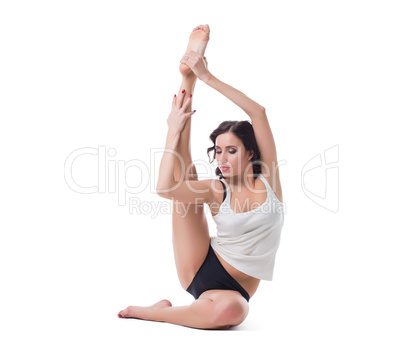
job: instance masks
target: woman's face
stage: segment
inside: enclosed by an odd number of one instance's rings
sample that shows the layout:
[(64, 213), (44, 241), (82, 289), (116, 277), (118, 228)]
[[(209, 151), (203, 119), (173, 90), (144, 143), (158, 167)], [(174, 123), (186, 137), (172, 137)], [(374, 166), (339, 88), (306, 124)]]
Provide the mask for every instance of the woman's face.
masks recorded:
[(217, 136), (216, 141), (215, 147), (216, 153), (216, 159), (219, 167), (224, 177), (231, 177), (241, 175), (241, 176), (245, 175), (248, 170), (247, 166), (251, 167), (251, 171), (253, 167), (249, 165), (250, 161), (253, 156), (253, 152), (247, 152), (241, 140), (231, 132), (227, 132)]

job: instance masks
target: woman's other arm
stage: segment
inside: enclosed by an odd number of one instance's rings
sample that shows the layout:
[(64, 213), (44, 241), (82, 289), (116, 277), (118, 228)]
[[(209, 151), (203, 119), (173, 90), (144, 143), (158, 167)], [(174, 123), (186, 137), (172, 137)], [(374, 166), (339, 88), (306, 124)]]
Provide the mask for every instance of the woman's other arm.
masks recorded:
[(170, 189), (174, 188), (177, 184), (174, 177), (174, 172), (175, 158), (178, 154), (177, 150), (180, 137), (180, 134), (175, 133), (169, 130), (168, 131), (165, 145), (165, 149), (161, 160), (157, 185), (156, 189), (158, 194), (164, 193)]
[[(178, 146), (183, 129), (186, 121), (196, 111), (185, 112), (189, 105), (191, 96), (184, 103), (184, 93), (180, 93), (178, 97), (174, 97), (172, 105), (172, 110), (167, 120), (168, 125), (168, 129), (165, 146), (165, 150), (161, 160), (157, 185), (156, 189), (158, 195), (165, 198), (187, 203), (210, 203), (214, 198), (211, 190), (212, 186), (216, 187), (217, 180), (190, 181), (181, 179), (177, 182), (174, 176), (175, 156), (178, 156), (180, 163), (184, 166), (184, 162), (178, 151)], [(183, 175), (187, 168), (182, 168), (181, 172)]]
[(212, 191), (219, 192), (216, 188), (218, 180), (210, 179), (198, 181), (199, 180), (182, 180), (176, 181), (174, 177), (174, 172), (175, 156), (180, 156), (177, 150), (180, 135), (170, 131), (168, 131), (165, 147), (165, 150), (161, 160), (157, 185), (157, 194), (161, 197), (186, 203), (199, 204), (212, 202), (214, 198)]

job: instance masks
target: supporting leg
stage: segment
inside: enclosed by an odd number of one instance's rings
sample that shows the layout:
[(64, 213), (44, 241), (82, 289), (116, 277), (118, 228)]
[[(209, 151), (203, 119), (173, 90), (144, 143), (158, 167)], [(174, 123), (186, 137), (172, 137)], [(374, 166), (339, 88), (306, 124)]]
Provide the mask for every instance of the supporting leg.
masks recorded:
[(155, 321), (164, 322), (202, 329), (226, 329), (239, 324), (244, 321), (248, 313), (248, 303), (238, 292), (227, 290), (211, 290), (205, 292), (189, 306), (172, 307), (170, 302), (166, 300), (161, 301), (149, 307), (137, 307), (131, 306), (120, 312), (119, 317), (125, 318), (129, 317)]

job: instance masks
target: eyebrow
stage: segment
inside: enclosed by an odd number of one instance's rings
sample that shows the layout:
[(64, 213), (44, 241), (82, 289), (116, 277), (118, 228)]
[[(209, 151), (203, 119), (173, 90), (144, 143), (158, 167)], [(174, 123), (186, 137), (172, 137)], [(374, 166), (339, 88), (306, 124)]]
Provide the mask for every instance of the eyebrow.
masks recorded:
[[(231, 145), (225, 147), (228, 148), (232, 147), (237, 148), (237, 146)], [(221, 147), (216, 145), (216, 146), (214, 147), (219, 148)]]

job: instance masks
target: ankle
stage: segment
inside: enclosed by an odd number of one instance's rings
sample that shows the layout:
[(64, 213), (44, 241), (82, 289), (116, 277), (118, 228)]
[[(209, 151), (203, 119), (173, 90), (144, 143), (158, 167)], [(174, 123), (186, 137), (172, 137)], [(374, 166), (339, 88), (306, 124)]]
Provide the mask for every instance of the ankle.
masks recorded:
[(182, 77), (183, 81), (190, 82), (196, 82), (197, 78), (197, 76), (192, 72), (188, 73), (190, 74), (182, 75)]

